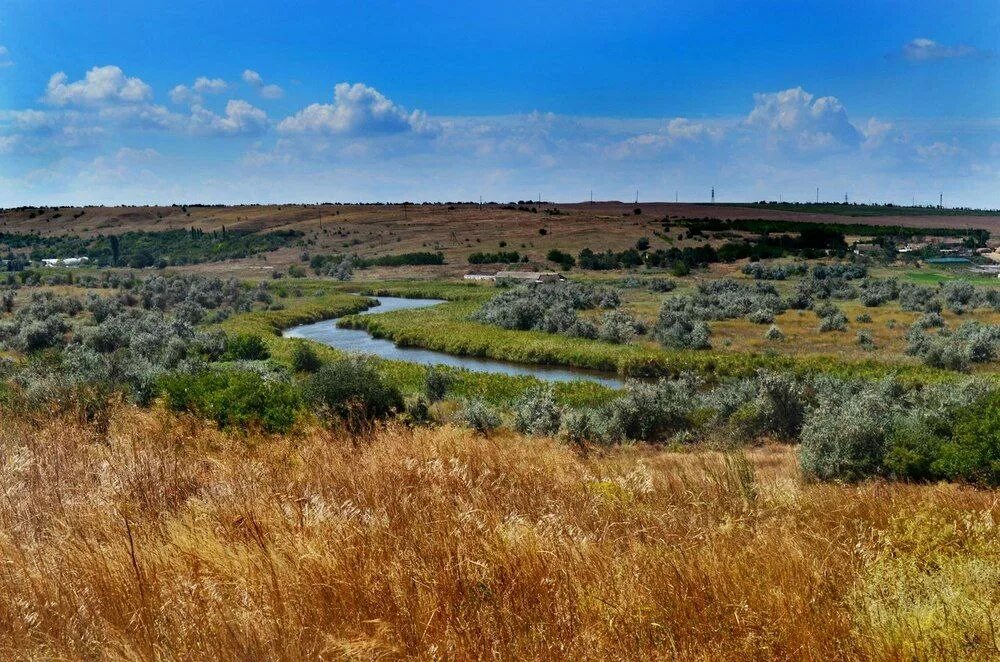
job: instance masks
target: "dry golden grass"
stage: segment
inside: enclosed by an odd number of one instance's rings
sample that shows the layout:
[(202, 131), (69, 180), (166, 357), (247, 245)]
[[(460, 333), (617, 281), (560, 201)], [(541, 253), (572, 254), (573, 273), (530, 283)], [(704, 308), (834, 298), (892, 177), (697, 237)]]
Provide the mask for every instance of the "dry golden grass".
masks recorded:
[(286, 438), (227, 435), (190, 420), (124, 407), (114, 410), (106, 431), (65, 418), (33, 420), (7, 416), (0, 432), (0, 653), (5, 658), (81, 659), (524, 658), (545, 659), (815, 659), (945, 657), (985, 658), (997, 654), (1000, 593), (996, 493), (952, 486), (864, 485), (853, 487), (802, 484), (791, 449), (775, 446), (744, 454), (678, 453), (636, 447), (582, 456), (559, 443), (501, 434), (488, 440), (452, 427), (411, 431), (394, 425), (358, 440), (310, 427)]

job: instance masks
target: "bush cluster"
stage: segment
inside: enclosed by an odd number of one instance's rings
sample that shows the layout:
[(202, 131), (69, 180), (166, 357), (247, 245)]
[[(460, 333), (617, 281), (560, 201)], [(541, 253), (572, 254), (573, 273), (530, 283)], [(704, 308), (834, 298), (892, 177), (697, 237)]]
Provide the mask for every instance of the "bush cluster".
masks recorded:
[[(620, 297), (614, 289), (572, 282), (520, 285), (507, 290), (491, 298), (472, 316), (474, 320), (512, 330), (533, 330), (565, 334), (576, 337), (593, 338), (598, 337), (599, 329), (595, 325), (579, 317), (578, 311), (599, 308), (613, 309), (620, 305)], [(609, 334), (618, 333), (622, 325), (628, 325), (621, 316), (601, 324)], [(639, 324), (629, 318), (634, 325)]]
[(749, 275), (758, 280), (785, 280), (791, 276), (805, 275), (808, 271), (808, 266), (804, 263), (776, 264), (770, 264), (757, 261), (749, 263), (742, 268), (744, 274)]

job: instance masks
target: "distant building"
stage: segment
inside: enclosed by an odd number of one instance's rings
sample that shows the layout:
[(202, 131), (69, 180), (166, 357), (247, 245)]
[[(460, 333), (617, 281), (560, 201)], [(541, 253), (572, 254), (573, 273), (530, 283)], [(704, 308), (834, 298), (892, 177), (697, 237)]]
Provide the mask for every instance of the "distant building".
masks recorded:
[(882, 252), (882, 247), (876, 244), (867, 244), (854, 244), (854, 253), (858, 255), (867, 255)]
[(464, 275), (464, 280), (481, 281), (496, 281), (501, 279), (532, 283), (548, 283), (565, 281), (566, 279), (562, 274), (555, 272), (511, 271), (501, 271), (492, 274), (480, 273), (469, 273)]
[(74, 267), (81, 266), (89, 262), (89, 257), (71, 257), (69, 258), (46, 258), (41, 260), (44, 267)]
[(525, 282), (544, 283), (548, 283), (565, 281), (566, 279), (562, 274), (555, 272), (510, 271), (501, 271), (496, 274), (496, 280), (505, 279)]

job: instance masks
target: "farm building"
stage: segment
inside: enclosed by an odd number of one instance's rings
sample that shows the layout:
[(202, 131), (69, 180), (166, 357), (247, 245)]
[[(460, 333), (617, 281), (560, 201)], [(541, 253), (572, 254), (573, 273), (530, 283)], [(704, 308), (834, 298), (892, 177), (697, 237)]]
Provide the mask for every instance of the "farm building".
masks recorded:
[(508, 271), (501, 271), (496, 274), (496, 279), (506, 279), (524, 282), (547, 283), (565, 281), (566, 279), (562, 274), (555, 272)]
[(480, 281), (485, 280), (492, 281), (496, 281), (501, 279), (532, 283), (548, 283), (565, 281), (566, 279), (562, 274), (555, 272), (510, 271), (501, 271), (493, 274), (475, 273), (469, 273), (464, 275), (464, 280), (473, 280)]
[(41, 260), (44, 267), (72, 267), (81, 266), (89, 262), (89, 257), (71, 257), (69, 258), (45, 258)]

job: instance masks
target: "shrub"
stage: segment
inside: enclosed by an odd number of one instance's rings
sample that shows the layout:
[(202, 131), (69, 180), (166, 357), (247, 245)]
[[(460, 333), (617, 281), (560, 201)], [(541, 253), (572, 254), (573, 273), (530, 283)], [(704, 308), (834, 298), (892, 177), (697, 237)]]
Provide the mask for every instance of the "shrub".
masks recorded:
[(475, 320), (508, 329), (521, 330), (535, 330), (588, 337), (593, 337), (597, 333), (591, 331), (586, 324), (579, 321), (576, 311), (597, 307), (614, 308), (620, 303), (617, 292), (608, 288), (570, 282), (527, 285), (512, 288), (490, 299), (471, 317)]
[(638, 334), (644, 330), (643, 325), (630, 315), (619, 310), (612, 310), (603, 314), (596, 337), (607, 342), (618, 343), (628, 343)]
[(798, 275), (804, 275), (808, 269), (807, 265), (803, 263), (783, 264), (777, 264), (773, 265), (760, 262), (751, 262), (743, 267), (742, 272), (758, 280), (786, 280), (789, 276)]
[(240, 370), (213, 370), (193, 374), (175, 373), (168, 375), (161, 380), (160, 385), (165, 394), (168, 407), (176, 411), (186, 411), (212, 419), (221, 427), (235, 427), (258, 426), (269, 432), (286, 432), (294, 423), (300, 407), (299, 392), (289, 383), (266, 378), (257, 372)]
[(896, 279), (872, 279), (868, 278), (862, 282), (860, 300), (863, 305), (870, 307), (876, 307), (891, 300), (897, 299), (899, 295), (899, 286)]
[(941, 446), (940, 456), (932, 465), (933, 470), (950, 479), (960, 479), (987, 486), (1000, 486), (1000, 392), (995, 391), (959, 411), (956, 417), (952, 437)]
[(816, 308), (815, 312), (820, 318), (819, 332), (842, 331), (846, 330), (848, 321), (845, 315), (835, 306), (831, 304), (826, 304)]
[(860, 323), (872, 323), (873, 319), (868, 313), (863, 313), (856, 316), (855, 322)]
[(384, 380), (369, 359), (352, 356), (327, 363), (309, 377), (304, 386), (305, 399), (315, 412), (324, 417), (341, 419), (349, 428), (357, 428), (376, 419), (385, 417), (395, 411), (403, 411), (403, 399), (398, 389)]
[(528, 389), (513, 403), (513, 428), (522, 434), (543, 435), (553, 435), (559, 430), (562, 416), (562, 411), (555, 401), (554, 392), (551, 384)]
[(700, 402), (698, 391), (699, 381), (693, 375), (685, 375), (675, 380), (660, 379), (655, 385), (629, 380), (626, 385), (624, 394), (598, 411), (593, 424), (601, 441), (608, 443), (630, 440), (653, 441), (662, 439), (667, 435), (691, 426), (693, 413)]
[(683, 313), (667, 309), (661, 309), (660, 315), (654, 330), (655, 337), (664, 345), (668, 347), (679, 348), (706, 349), (711, 347), (709, 340), (711, 333), (709, 326), (704, 321), (695, 321)]
[(576, 264), (576, 260), (572, 254), (564, 252), (558, 249), (551, 249), (547, 254), (546, 259), (560, 265), (563, 270), (569, 270)]
[(807, 475), (823, 480), (858, 480), (877, 473), (882, 469), (893, 418), (897, 412), (898, 392), (892, 383), (882, 382), (865, 387), (858, 393), (822, 393), (816, 397), (819, 403), (806, 417), (801, 435), (800, 464)]
[(776, 325), (772, 324), (767, 330), (764, 335), (765, 339), (771, 341), (780, 341), (784, 340), (785, 336), (781, 329)]
[(859, 346), (864, 349), (870, 351), (875, 349), (874, 337), (871, 331), (867, 329), (862, 329), (857, 332), (856, 341)]
[(424, 383), (424, 394), (429, 402), (433, 403), (444, 399), (454, 380), (452, 375), (436, 367), (432, 366), (426, 372)]
[(675, 281), (667, 279), (661, 278), (648, 281), (648, 286), (651, 291), (663, 293), (673, 291), (677, 286)]
[(934, 426), (935, 421), (921, 412), (916, 412), (900, 418), (897, 422), (888, 440), (888, 448), (884, 462), (887, 472), (899, 478), (921, 480), (927, 480), (942, 477), (933, 464), (940, 458), (945, 439)]
[(293, 349), (291, 359), (291, 364), (294, 371), (299, 372), (313, 373), (320, 369), (322, 365), (322, 361), (313, 347), (312, 347), (305, 341), (297, 341)]
[(481, 434), (487, 434), (495, 430), (500, 427), (502, 421), (499, 413), (491, 406), (481, 399), (473, 399), (466, 402), (461, 412), (462, 420), (472, 429)]
[(499, 251), (494, 253), (478, 252), (470, 254), (467, 259), (470, 264), (512, 263), (520, 262), (522, 256), (516, 251)]
[(594, 423), (596, 417), (590, 409), (570, 409), (563, 414), (560, 436), (566, 442), (581, 446), (592, 440), (597, 436)]
[(224, 358), (228, 360), (267, 360), (270, 356), (270, 352), (266, 344), (260, 336), (252, 334), (238, 334), (228, 338), (226, 351)]
[(765, 308), (760, 308), (753, 311), (747, 315), (747, 319), (754, 324), (770, 324), (774, 322), (775, 317), (773, 311)]

